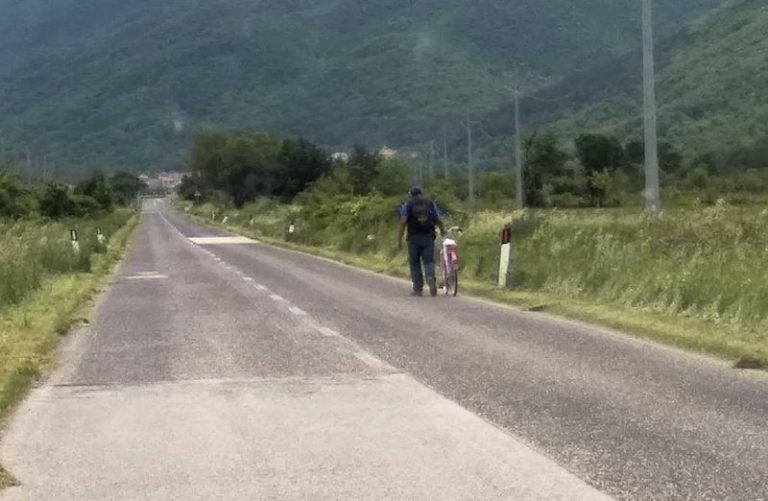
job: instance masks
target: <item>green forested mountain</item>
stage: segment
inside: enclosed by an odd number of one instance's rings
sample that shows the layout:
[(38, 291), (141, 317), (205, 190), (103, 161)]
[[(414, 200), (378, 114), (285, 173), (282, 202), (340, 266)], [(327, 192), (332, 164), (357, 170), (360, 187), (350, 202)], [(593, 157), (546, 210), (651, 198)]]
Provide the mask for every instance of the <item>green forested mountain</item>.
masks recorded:
[[(690, 165), (702, 163), (725, 170), (768, 166), (768, 26), (768, 6), (764, 0), (743, 0), (733, 2), (715, 15), (663, 42), (658, 49), (658, 82), (659, 134), (685, 153)], [(583, 74), (567, 78), (559, 84), (535, 94), (525, 105), (525, 113), (534, 127), (549, 126), (567, 135), (588, 131), (606, 132), (623, 138), (642, 137), (641, 54), (633, 53)], [(491, 115), (489, 128), (501, 134), (511, 121), (512, 109), (506, 108)]]
[[(635, 49), (639, 41), (639, 3), (635, 0), (481, 0), (165, 0), (159, 3), (146, 0), (0, 0), (0, 133), (9, 145), (57, 158), (59, 162), (86, 169), (96, 167), (164, 167), (178, 164), (192, 134), (203, 127), (257, 128), (283, 134), (301, 134), (329, 146), (354, 143), (408, 145), (435, 136), (444, 125), (453, 126), (469, 109), (478, 114), (495, 110), (510, 98), (507, 87), (517, 75), (530, 90), (557, 82), (565, 75), (604, 62)], [(722, 0), (656, 0), (660, 36), (672, 34), (687, 21), (720, 4)]]

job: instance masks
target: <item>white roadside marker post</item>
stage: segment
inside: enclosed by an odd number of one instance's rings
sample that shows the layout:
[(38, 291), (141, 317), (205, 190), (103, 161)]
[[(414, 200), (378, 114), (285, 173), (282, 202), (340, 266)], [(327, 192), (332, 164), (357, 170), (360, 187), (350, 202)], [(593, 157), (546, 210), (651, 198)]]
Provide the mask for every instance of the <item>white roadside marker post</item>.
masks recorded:
[(79, 244), (77, 230), (75, 229), (71, 229), (70, 232), (70, 236), (72, 244), (73, 251), (76, 256), (79, 256), (80, 252), (80, 246)]
[(289, 224), (287, 231), (286, 240), (290, 240), (289, 241), (293, 240), (296, 228), (295, 223), (292, 219)]
[(501, 236), (501, 246), (499, 270), (498, 285), (501, 288), (507, 288), (509, 268), (511, 255), (511, 228), (508, 226), (503, 229)]

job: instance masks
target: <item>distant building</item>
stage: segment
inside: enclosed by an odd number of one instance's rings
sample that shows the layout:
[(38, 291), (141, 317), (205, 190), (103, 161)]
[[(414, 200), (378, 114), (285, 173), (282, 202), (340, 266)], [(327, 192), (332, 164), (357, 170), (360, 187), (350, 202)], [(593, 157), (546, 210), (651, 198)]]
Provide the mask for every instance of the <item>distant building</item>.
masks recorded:
[(385, 145), (379, 152), (380, 155), (385, 158), (391, 158), (396, 156), (400, 153), (398, 151), (390, 148)]
[(172, 193), (181, 183), (185, 173), (173, 171), (169, 172), (145, 173), (138, 176), (140, 180), (144, 182), (148, 187), (147, 191), (150, 193)]
[(332, 161), (348, 163), (350, 157), (348, 153), (342, 152), (337, 152), (332, 154), (331, 153), (331, 157)]

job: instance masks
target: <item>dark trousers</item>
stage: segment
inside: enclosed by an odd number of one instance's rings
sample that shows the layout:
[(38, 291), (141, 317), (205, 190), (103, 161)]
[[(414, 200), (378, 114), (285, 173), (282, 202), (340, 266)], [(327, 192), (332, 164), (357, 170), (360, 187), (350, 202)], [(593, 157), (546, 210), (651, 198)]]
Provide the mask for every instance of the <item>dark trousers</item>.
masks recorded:
[[(411, 276), (413, 283), (413, 287), (415, 291), (421, 291), (424, 286), (424, 274), (428, 280), (435, 280), (435, 274), (434, 246), (435, 238), (430, 235), (417, 235), (409, 236), (408, 242), (409, 260)], [(424, 271), (422, 274), (422, 265), (423, 264)]]

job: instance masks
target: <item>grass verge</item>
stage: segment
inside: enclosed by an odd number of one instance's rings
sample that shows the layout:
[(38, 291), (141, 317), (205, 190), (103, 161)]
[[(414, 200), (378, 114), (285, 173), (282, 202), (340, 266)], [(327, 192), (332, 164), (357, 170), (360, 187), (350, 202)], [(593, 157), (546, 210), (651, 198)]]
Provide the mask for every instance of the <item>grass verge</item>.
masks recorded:
[[(749, 369), (768, 369), (768, 349), (760, 336), (742, 329), (738, 326), (724, 325), (699, 318), (678, 314), (664, 313), (647, 308), (633, 308), (601, 303), (597, 300), (582, 300), (539, 291), (505, 290), (477, 280), (462, 279), (462, 293), (526, 310), (540, 311), (560, 317), (582, 321), (618, 330), (633, 336), (708, 355), (732, 362), (736, 368)], [(290, 242), (265, 235), (251, 228), (240, 225), (214, 223), (190, 212), (189, 216), (206, 225), (212, 224), (259, 240), (278, 247), (304, 252), (363, 269), (404, 279), (409, 278), (405, 258), (393, 260), (380, 254), (360, 255), (329, 248), (311, 246)]]
[[(55, 349), (61, 336), (66, 334), (79, 316), (83, 307), (100, 289), (104, 279), (113, 269), (122, 256), (132, 233), (138, 222), (138, 216), (132, 216), (124, 226), (115, 232), (105, 253), (92, 255), (91, 272), (47, 276), (39, 289), (19, 303), (0, 310), (0, 396), (0, 425), (4, 424), (12, 411), (32, 386), (51, 366)], [(14, 484), (13, 478), (0, 466), (0, 489)]]

